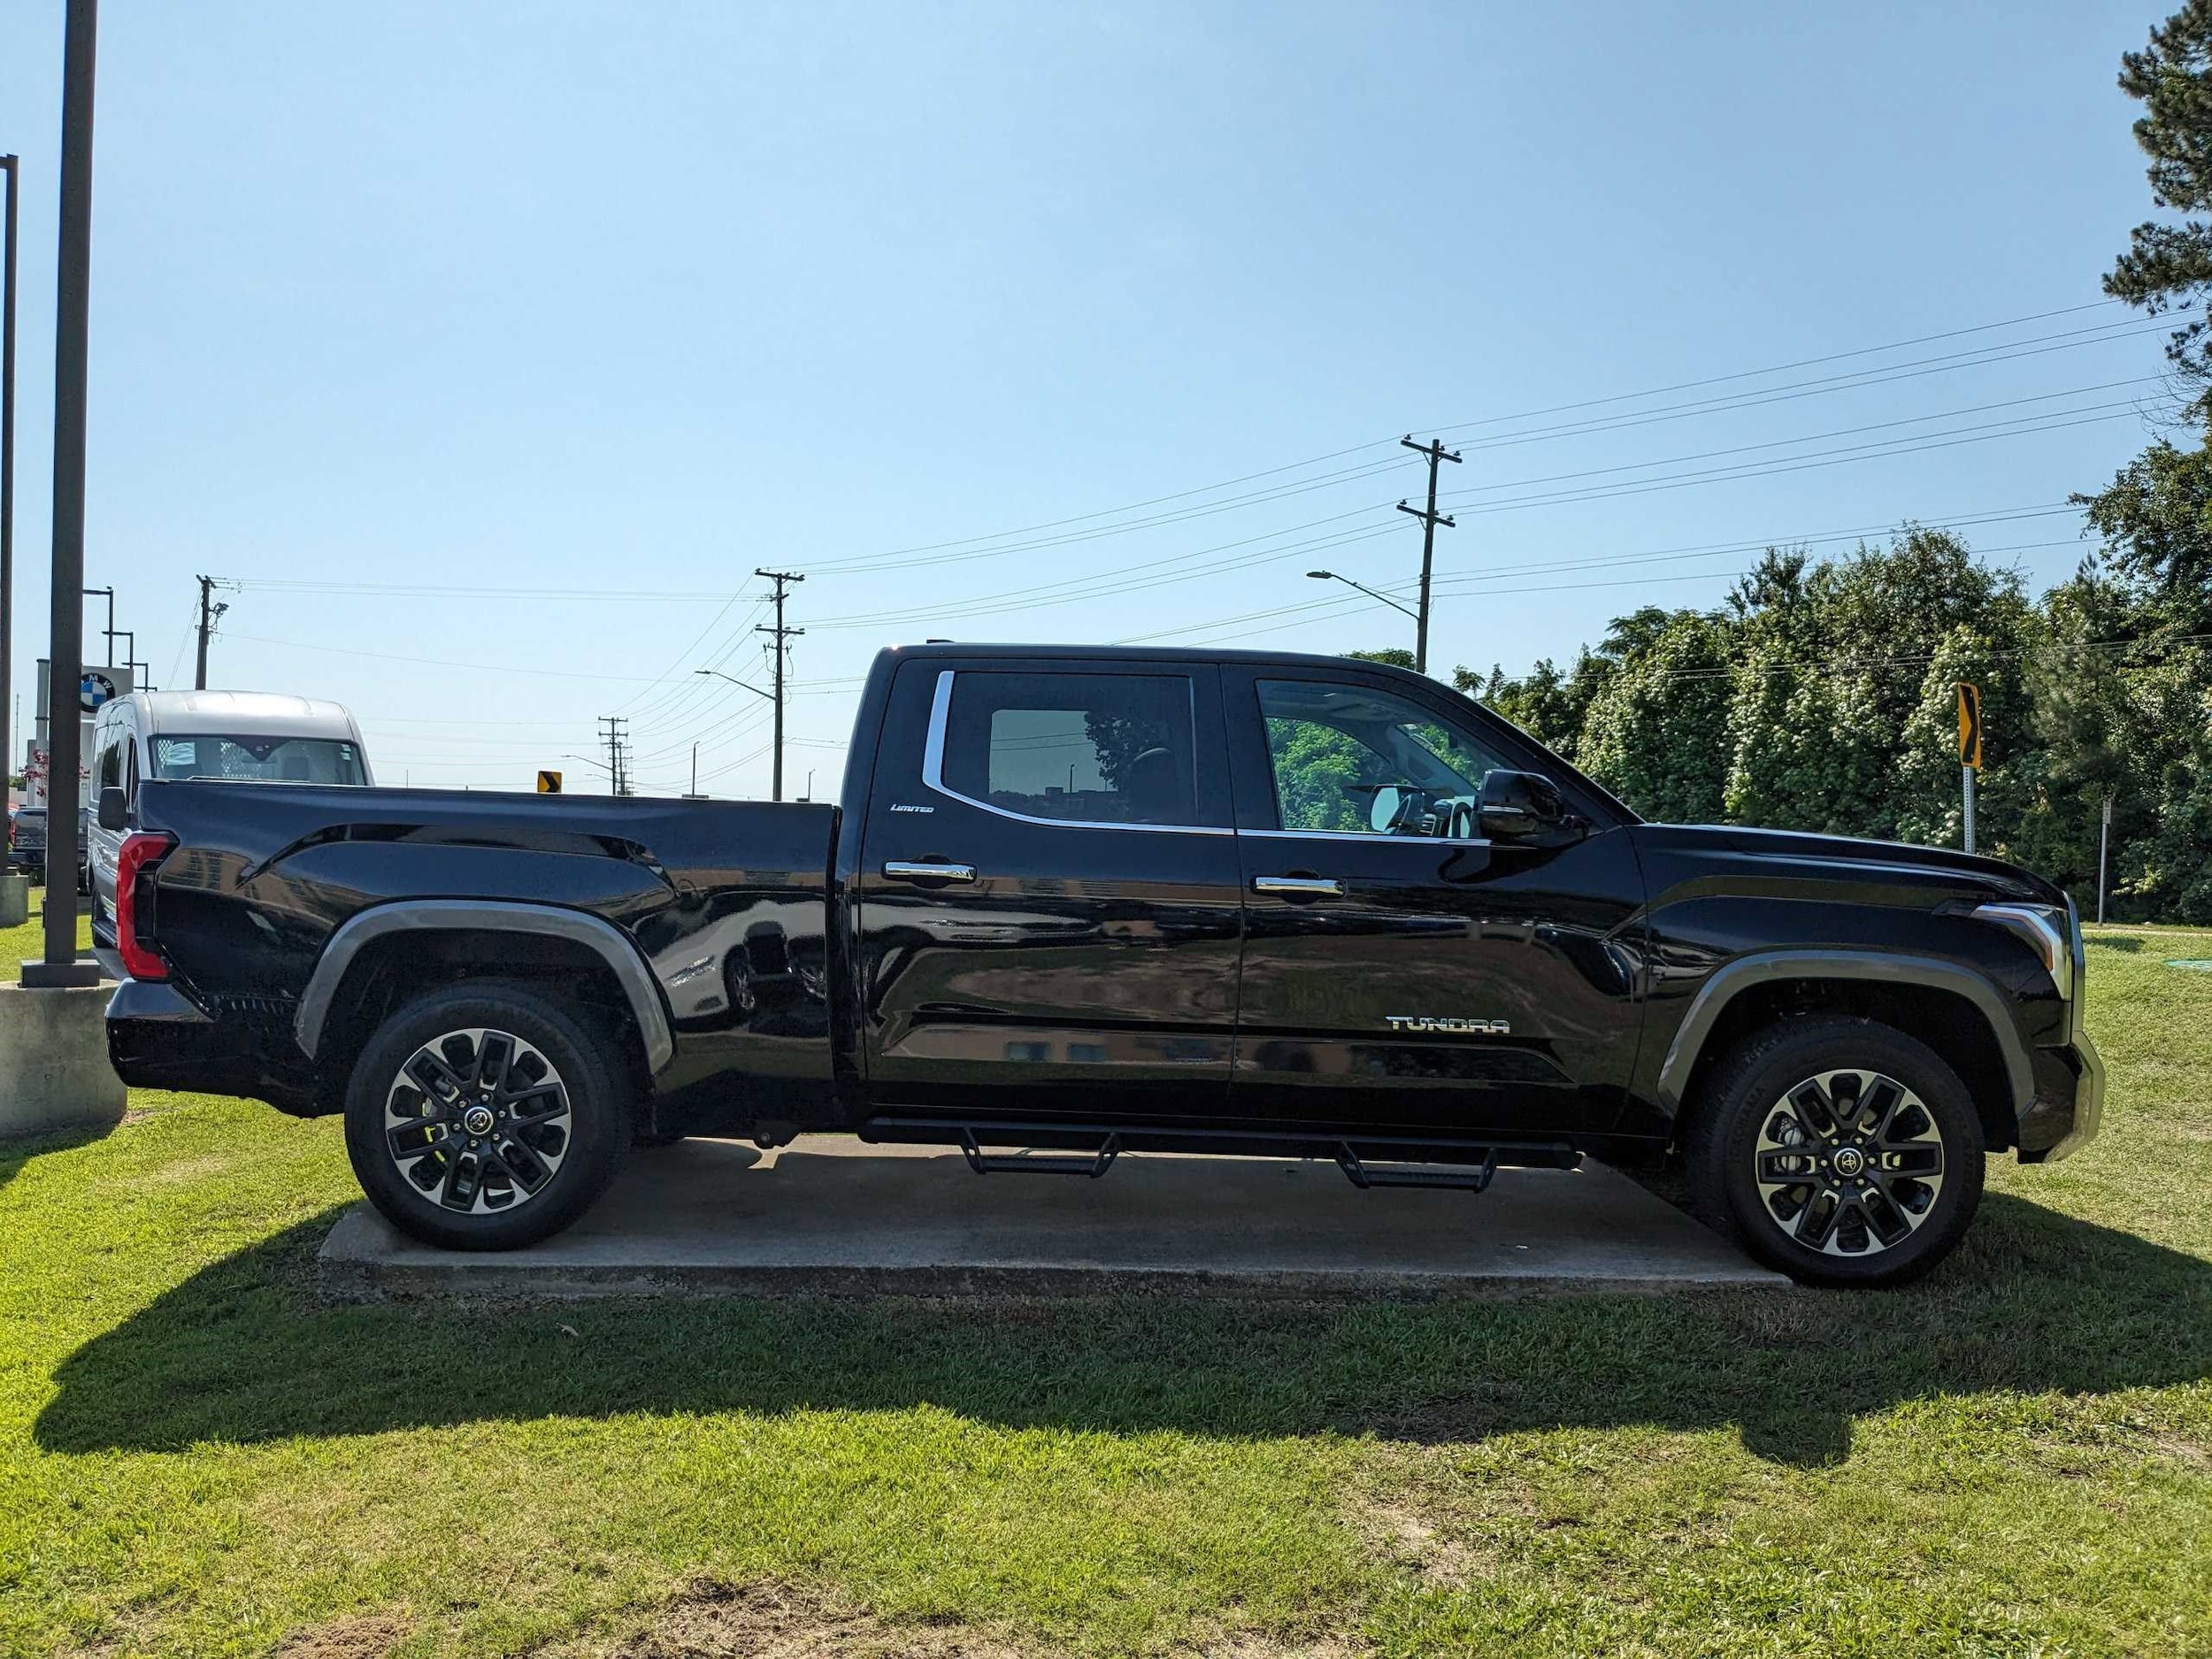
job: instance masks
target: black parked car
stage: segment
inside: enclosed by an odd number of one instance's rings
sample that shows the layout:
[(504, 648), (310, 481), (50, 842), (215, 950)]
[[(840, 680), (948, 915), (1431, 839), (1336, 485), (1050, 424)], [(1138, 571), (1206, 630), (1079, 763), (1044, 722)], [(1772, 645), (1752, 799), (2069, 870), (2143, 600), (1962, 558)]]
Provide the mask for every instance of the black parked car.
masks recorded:
[(24, 806), (11, 810), (8, 861), (12, 868), (42, 877), (45, 864), (46, 843), (46, 813), (43, 808)]
[(465, 1249), (519, 1246), (565, 1226), (606, 1187), (633, 1137), (736, 1132), (772, 1145), (804, 1130), (960, 1146), (979, 1171), (1006, 1167), (992, 1147), (1056, 1149), (1019, 1166), (1099, 1173), (1126, 1148), (1333, 1157), (1358, 1184), (1484, 1184), (1495, 1167), (1678, 1155), (1709, 1209), (1764, 1259), (1811, 1283), (1876, 1284), (1912, 1277), (1949, 1251), (1973, 1217), (1989, 1152), (2059, 1157), (2096, 1132), (2103, 1072), (2081, 1025), (2082, 939), (2067, 895), (2021, 869), (1953, 851), (1790, 833), (1651, 825), (1481, 706), (1414, 673), (1345, 659), (1217, 652), (933, 646), (882, 652), (866, 683), (838, 807), (157, 782), (103, 796), (102, 815), (128, 826), (116, 910), (124, 983), (109, 1012), (111, 1056), (129, 1083), (255, 1095), (293, 1113), (344, 1113), (353, 1166), (378, 1209), (413, 1236)]

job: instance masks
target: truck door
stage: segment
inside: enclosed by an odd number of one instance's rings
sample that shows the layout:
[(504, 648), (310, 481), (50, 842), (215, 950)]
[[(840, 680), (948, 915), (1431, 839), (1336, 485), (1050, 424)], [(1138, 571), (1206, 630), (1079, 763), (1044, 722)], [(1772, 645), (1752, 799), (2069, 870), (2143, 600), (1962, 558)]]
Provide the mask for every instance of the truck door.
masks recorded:
[(1217, 1116), (1226, 1110), (1242, 907), (1216, 673), (1208, 665), (1050, 659), (1012, 664), (910, 658), (896, 675), (867, 804), (857, 881), (862, 1046), (870, 1107), (1014, 1119)]
[(1542, 1135), (1609, 1129), (1619, 1117), (1635, 1056), (1641, 1013), (1633, 940), (1620, 932), (1642, 905), (1640, 870), (1624, 833), (1606, 829), (1563, 848), (1491, 843), (1471, 818), (1486, 770), (1540, 770), (1543, 755), (1455, 704), (1348, 667), (1345, 670), (1235, 668), (1223, 672), (1248, 915), (1233, 1108), (1239, 1117), (1394, 1130)]

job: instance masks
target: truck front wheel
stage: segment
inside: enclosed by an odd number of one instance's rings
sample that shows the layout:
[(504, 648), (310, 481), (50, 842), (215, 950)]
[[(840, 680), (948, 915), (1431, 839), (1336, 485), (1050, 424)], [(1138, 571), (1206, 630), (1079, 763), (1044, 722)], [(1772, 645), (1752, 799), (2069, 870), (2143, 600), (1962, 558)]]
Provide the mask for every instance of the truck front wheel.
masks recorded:
[(435, 991), (399, 1009), (376, 1031), (354, 1064), (343, 1115), (349, 1160), (371, 1203), (393, 1225), (416, 1240), (452, 1249), (497, 1250), (523, 1247), (552, 1235), (579, 1217), (611, 1184), (629, 1142), (633, 1109), (611, 1037), (567, 1008), (524, 986), (475, 982)]
[(1984, 1137), (1971, 1100), (1955, 1072), (1925, 1045), (1891, 1027), (1857, 1018), (1793, 1018), (1747, 1039), (1720, 1063), (1700, 1102), (1686, 1150), (1705, 1211), (1730, 1227), (1757, 1257), (1805, 1284), (1863, 1286), (1894, 1285), (1919, 1277), (1947, 1255), (1964, 1233), (1979, 1203), (1985, 1172)]

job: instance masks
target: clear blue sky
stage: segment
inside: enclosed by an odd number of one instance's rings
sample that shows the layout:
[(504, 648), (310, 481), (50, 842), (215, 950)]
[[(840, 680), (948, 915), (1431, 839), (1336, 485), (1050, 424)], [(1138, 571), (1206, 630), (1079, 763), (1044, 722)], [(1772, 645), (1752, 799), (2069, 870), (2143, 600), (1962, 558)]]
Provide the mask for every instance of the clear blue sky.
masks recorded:
[[(1435, 664), (1526, 668), (1641, 603), (1714, 604), (1748, 552), (1605, 565), (1631, 556), (1991, 514), (1969, 538), (2045, 586), (2079, 557), (2072, 517), (2010, 518), (2108, 479), (2160, 407), (2158, 339), (2114, 306), (1564, 416), (1508, 417), (2085, 305), (2149, 201), (2114, 72), (2167, 5), (961, 5), (204, 4), (110, 0), (100, 40), (88, 560), (162, 684), (186, 683), (195, 572), (235, 578), (211, 681), (340, 697), (361, 713), (383, 781), (524, 787), (541, 764), (583, 785), (597, 715), (630, 716), (646, 788), (680, 791), (695, 741), (710, 793), (766, 794), (765, 703), (691, 670), (715, 664), (761, 684), (754, 566), (797, 569), (794, 785), (833, 793), (854, 682), (880, 642), (927, 636), (1109, 641), (1148, 634), (1325, 650), (1411, 642), (1402, 618), (1303, 574), (1317, 565), (1397, 588), (1418, 568), (1418, 526), (1388, 510), (1418, 468), (1326, 479), (1402, 455), (1390, 442), (1213, 493), (993, 543), (973, 538), (1121, 508), (1416, 432), (1460, 426), (1459, 528), (1440, 533)], [(0, 0), (0, 148), (25, 155), (17, 684), (27, 713), (44, 627), (60, 0)], [(1786, 389), (1813, 394), (1693, 413), (1686, 400)], [(1008, 608), (1061, 582), (1077, 601)]]

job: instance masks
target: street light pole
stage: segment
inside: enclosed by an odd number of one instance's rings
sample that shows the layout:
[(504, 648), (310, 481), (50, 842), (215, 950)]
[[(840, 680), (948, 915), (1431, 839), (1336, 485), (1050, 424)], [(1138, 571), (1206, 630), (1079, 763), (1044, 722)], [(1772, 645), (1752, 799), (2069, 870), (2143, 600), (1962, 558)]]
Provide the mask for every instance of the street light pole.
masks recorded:
[(1417, 628), (1425, 628), (1425, 619), (1422, 614), (1349, 578), (1327, 570), (1317, 570), (1307, 572), (1309, 579), (1339, 581), (1417, 621)]
[(101, 588), (83, 588), (82, 592), (85, 596), (104, 596), (107, 603), (107, 624), (104, 635), (105, 642), (107, 664), (112, 666), (114, 640), (118, 632), (114, 626), (115, 606), (115, 589), (111, 586)]
[[(79, 961), (73, 878), (78, 866), (82, 618), (93, 143), (97, 0), (66, 0), (57, 278), (49, 698), (50, 709), (47, 885), (43, 919), (43, 959), (23, 964), (23, 983), (29, 987), (97, 987), (97, 963)], [(65, 884), (58, 901), (53, 877)]]
[[(696, 675), (715, 677), (760, 696), (775, 705), (777, 724), (775, 736), (777, 754), (774, 774), (774, 798), (780, 801), (781, 797), (781, 728), (782, 703), (780, 695), (761, 689), (721, 671), (710, 668), (701, 668), (695, 671)], [(693, 764), (694, 772), (693, 789), (696, 791), (696, 749), (695, 745)], [(782, 678), (779, 671), (778, 682), (780, 687)]]
[[(6, 780), (13, 770), (9, 706), (12, 697), (13, 462), (16, 403), (15, 385), (19, 157), (11, 154), (0, 157), (0, 172), (5, 174), (4, 246), (0, 246), (0, 808), (5, 807)], [(4, 849), (12, 832), (0, 832), (0, 849)]]

